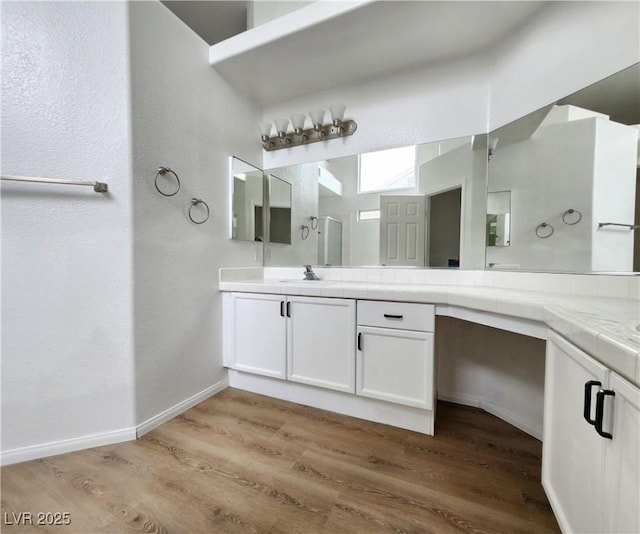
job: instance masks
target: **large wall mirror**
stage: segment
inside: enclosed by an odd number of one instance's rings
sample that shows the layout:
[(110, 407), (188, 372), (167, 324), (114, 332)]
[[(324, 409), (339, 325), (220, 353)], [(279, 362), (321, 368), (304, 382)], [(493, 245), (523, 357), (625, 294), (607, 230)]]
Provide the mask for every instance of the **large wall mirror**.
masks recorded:
[(332, 160), (271, 170), (279, 176), (286, 176), (293, 186), (299, 224), (310, 228), (310, 233), (294, 234), (289, 255), (298, 259), (291, 262), (281, 256), (266, 255), (265, 264), (269, 266), (307, 263), (337, 266), (401, 266), (455, 268), (482, 268), (484, 264), (484, 235), (486, 192), (486, 134), (339, 158)]
[[(640, 271), (640, 187), (638, 135), (640, 124), (640, 64), (618, 73), (544, 108), (489, 133), (488, 203), (487, 218), (493, 217), (497, 236), (505, 233), (505, 219), (500, 220), (500, 213), (509, 213), (509, 247), (487, 234), (486, 267), (534, 271), (623, 272)], [(508, 210), (496, 200), (509, 191)]]

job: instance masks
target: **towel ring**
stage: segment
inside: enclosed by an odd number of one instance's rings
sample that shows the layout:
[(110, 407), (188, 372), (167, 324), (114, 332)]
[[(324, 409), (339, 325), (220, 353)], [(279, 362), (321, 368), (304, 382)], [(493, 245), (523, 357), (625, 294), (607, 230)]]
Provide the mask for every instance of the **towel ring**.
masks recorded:
[[(582, 214), (579, 210), (575, 209), (569, 209), (563, 214), (562, 218), (563, 222), (568, 225), (574, 225), (579, 223), (582, 219)], [(578, 219), (573, 222), (569, 222), (567, 221), (567, 217), (568, 215), (572, 215), (575, 213), (579, 214), (578, 215)]]
[(318, 227), (318, 217), (312, 216), (310, 218), (311, 224), (310, 222), (310, 226), (312, 230), (316, 230)]
[[(196, 198), (191, 198), (191, 204), (188, 211), (188, 215), (190, 220), (195, 224), (202, 224), (208, 220), (210, 215), (210, 211), (208, 205), (204, 200)], [(192, 213), (193, 208), (199, 204), (203, 204), (206, 210), (206, 216), (204, 219), (199, 221), (194, 219)]]
[[(181, 185), (180, 180), (178, 176), (174, 171), (169, 168), (160, 166), (158, 169), (155, 178), (154, 184), (156, 189), (160, 194), (164, 196), (169, 197), (176, 195), (180, 191)], [(161, 190), (158, 184), (158, 176), (165, 176), (168, 172), (174, 176), (177, 183), (177, 189), (172, 193), (166, 193)]]
[(301, 236), (302, 240), (306, 240), (309, 236), (310, 231), (309, 226), (305, 225), (302, 225), (301, 228)]
[[(552, 234), (553, 236), (554, 231), (554, 227), (550, 224), (543, 222), (536, 227), (535, 233), (538, 238), (545, 239), (551, 237)], [(550, 231), (545, 235), (541, 235), (540, 230), (540, 229), (544, 229), (549, 227)]]

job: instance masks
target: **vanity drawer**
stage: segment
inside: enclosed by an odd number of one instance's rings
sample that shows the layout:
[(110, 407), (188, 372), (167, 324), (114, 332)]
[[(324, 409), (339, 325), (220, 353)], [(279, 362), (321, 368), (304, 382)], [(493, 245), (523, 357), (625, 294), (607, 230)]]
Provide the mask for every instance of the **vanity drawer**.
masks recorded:
[(357, 324), (359, 325), (429, 332), (434, 332), (434, 321), (435, 309), (434, 305), (426, 304), (394, 302), (357, 300)]

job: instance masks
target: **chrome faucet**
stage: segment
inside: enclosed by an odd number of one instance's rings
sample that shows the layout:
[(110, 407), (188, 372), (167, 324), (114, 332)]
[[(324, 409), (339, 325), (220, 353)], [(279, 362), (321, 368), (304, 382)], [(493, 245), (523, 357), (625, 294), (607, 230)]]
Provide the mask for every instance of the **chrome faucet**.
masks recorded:
[(319, 280), (319, 278), (313, 270), (311, 265), (304, 265), (305, 269), (304, 273), (303, 273), (305, 277), (305, 280)]

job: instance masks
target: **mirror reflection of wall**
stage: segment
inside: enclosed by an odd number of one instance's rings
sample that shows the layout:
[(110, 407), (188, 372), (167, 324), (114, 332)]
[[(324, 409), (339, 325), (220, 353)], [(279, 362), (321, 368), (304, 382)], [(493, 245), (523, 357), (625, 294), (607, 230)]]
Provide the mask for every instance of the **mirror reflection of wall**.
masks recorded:
[[(275, 210), (280, 212), (283, 218), (287, 213), (290, 218), (290, 236), (287, 244), (283, 238), (280, 243), (272, 239), (265, 244), (264, 266), (301, 266), (305, 264), (317, 264), (318, 244), (318, 230), (310, 230), (305, 240), (301, 231), (303, 225), (310, 226), (310, 218), (318, 215), (318, 165), (314, 163), (268, 170), (269, 174), (275, 179), (270, 182), (283, 193), (282, 187), (286, 187), (288, 191), (289, 205), (274, 205)], [(280, 229), (273, 228), (279, 233)], [(283, 204), (277, 200), (277, 204)]]
[[(488, 190), (512, 190), (511, 247), (505, 248), (492, 246), (488, 237), (487, 265), (493, 268), (517, 268), (528, 270), (590, 272), (606, 271), (625, 272), (634, 270), (634, 232), (629, 228), (638, 222), (639, 207), (636, 200), (638, 157), (638, 124), (640, 120), (640, 67), (636, 65), (558, 102), (492, 132), (489, 138), (497, 144), (489, 164)], [(630, 227), (598, 226), (606, 222), (624, 223)], [(640, 252), (635, 248), (636, 266)]]
[(262, 213), (263, 201), (263, 171), (237, 158), (232, 157), (232, 202), (231, 225), (231, 238), (236, 240), (253, 241), (264, 241)]

